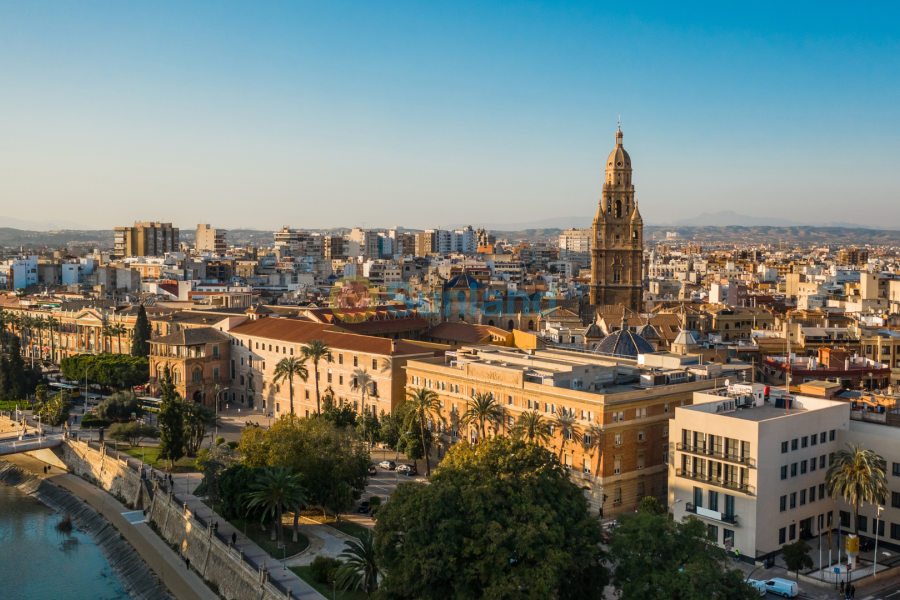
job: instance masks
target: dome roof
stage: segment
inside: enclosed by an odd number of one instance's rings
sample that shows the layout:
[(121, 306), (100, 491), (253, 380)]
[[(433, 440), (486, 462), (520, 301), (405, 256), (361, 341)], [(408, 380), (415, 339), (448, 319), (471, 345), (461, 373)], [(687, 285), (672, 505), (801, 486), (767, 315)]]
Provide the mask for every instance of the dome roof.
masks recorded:
[(638, 334), (634, 333), (627, 329), (615, 331), (601, 341), (594, 349), (594, 353), (616, 356), (627, 358), (636, 359), (639, 354), (643, 354), (652, 353), (656, 351), (652, 345)]
[(483, 287), (477, 280), (464, 271), (464, 272), (449, 280), (444, 286), (445, 289), (464, 289), (468, 288), (470, 289)]
[(697, 342), (696, 338), (692, 332), (682, 329), (677, 336), (673, 342), (673, 345), (692, 346), (696, 346)]
[(616, 133), (616, 146), (610, 154), (607, 160), (606, 169), (620, 169), (631, 170), (630, 156), (624, 149), (622, 143), (623, 135), (620, 129)]

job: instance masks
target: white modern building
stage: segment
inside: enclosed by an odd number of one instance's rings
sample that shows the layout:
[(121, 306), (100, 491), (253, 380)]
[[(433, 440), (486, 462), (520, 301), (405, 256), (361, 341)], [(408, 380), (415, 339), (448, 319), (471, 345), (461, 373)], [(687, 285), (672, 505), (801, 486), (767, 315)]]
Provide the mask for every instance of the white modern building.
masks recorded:
[(753, 558), (762, 557), (801, 537), (809, 537), (836, 526), (836, 503), (826, 496), (824, 476), (850, 425), (850, 405), (846, 402), (795, 396), (786, 410), (783, 400), (765, 397), (766, 387), (760, 384), (736, 384), (711, 392), (695, 392), (692, 406), (677, 407), (670, 431), (668, 506), (677, 521), (690, 514), (704, 520), (718, 545)]

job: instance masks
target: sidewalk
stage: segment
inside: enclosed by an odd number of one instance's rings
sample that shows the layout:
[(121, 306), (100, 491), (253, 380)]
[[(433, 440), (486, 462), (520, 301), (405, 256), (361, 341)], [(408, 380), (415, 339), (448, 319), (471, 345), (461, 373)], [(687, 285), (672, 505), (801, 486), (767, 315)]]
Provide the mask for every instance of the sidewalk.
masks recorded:
[[(792, 581), (796, 581), (794, 573), (790, 572), (776, 564), (774, 567), (766, 569), (742, 562), (731, 562), (730, 567), (743, 572), (745, 579), (749, 577), (759, 581), (763, 581), (773, 578), (778, 577)], [(801, 597), (819, 600), (833, 600), (837, 598), (843, 599), (833, 583), (824, 583), (816, 585), (801, 581), (799, 585)], [(900, 575), (887, 579), (869, 579), (853, 583), (857, 587), (856, 596), (857, 600), (864, 600), (884, 589), (900, 583)]]

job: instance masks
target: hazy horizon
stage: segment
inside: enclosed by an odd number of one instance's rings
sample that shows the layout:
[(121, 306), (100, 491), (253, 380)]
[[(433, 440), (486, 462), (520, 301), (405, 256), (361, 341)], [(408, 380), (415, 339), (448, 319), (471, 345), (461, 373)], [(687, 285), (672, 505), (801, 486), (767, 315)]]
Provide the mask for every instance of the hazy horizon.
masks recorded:
[(32, 221), (64, 220), (106, 229), (146, 219), (226, 228), (433, 227), (451, 223), (531, 222), (560, 217), (594, 215), (619, 114), (644, 221), (661, 225), (720, 210), (805, 223), (846, 222), (884, 229), (900, 227), (900, 143), (898, 7), (887, 3), (863, 11), (836, 4), (673, 5), (666, 3), (606, 8), (590, 3), (458, 3), (439, 5), (400, 2), (383, 5), (344, 2), (91, 4), (0, 2), (0, 70), (5, 86), (0, 102), (0, 216)]

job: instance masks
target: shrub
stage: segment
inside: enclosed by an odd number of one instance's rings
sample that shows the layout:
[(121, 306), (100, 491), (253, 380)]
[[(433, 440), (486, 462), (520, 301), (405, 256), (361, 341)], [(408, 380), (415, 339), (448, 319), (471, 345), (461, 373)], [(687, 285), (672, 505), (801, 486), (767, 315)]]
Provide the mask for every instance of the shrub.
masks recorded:
[(374, 509), (380, 506), (382, 502), (380, 497), (376, 496), (373, 496), (369, 498), (370, 505), (372, 509)]
[(224, 437), (220, 437), (222, 436), (215, 438), (215, 443), (216, 445), (220, 445), (224, 443), (225, 441)]
[(228, 443), (227, 441), (227, 446), (236, 451), (239, 445), (239, 442), (235, 441), (229, 441)]
[(101, 427), (109, 427), (113, 422), (108, 420), (98, 418), (95, 414), (89, 414), (84, 416), (81, 423), (81, 429), (88, 429), (92, 427), (96, 428)]
[(321, 584), (328, 584), (332, 581), (337, 568), (342, 564), (339, 559), (321, 556), (317, 556), (310, 565), (311, 575), (314, 581)]

